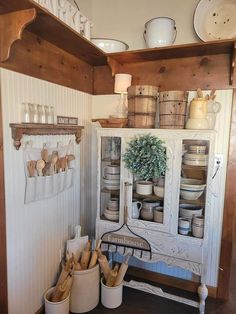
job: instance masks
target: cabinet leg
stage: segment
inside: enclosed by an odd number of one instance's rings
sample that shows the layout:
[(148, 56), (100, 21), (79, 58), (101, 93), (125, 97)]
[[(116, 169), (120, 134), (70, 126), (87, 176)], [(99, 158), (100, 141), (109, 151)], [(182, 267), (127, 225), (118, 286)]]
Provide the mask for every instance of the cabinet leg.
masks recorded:
[(208, 295), (208, 290), (205, 284), (202, 283), (198, 288), (198, 294), (200, 299), (199, 306), (199, 312), (200, 314), (204, 314), (205, 312), (205, 301)]

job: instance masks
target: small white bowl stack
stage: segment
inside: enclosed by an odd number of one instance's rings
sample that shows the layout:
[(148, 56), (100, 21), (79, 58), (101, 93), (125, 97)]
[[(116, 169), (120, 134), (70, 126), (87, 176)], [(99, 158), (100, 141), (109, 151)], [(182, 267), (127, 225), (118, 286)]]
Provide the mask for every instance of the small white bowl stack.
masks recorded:
[(104, 167), (104, 171), (103, 182), (105, 188), (109, 190), (119, 190), (120, 188), (120, 166), (116, 165), (111, 165)]
[(119, 219), (119, 199), (117, 198), (111, 198), (108, 202), (107, 207), (104, 211), (104, 215), (106, 219), (113, 221), (118, 221)]
[(208, 154), (206, 154), (206, 146), (204, 145), (190, 145), (187, 152), (184, 153), (183, 162), (184, 164), (192, 166), (207, 166), (208, 164)]

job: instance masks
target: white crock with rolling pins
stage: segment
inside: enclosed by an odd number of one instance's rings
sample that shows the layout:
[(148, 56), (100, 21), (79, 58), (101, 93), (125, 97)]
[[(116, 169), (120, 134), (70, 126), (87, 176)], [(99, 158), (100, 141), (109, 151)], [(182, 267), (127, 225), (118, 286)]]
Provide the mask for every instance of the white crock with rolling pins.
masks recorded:
[(137, 199), (133, 199), (132, 204), (132, 218), (134, 219), (138, 219), (140, 215), (140, 211), (142, 207), (142, 203), (141, 202), (136, 200)]
[(168, 17), (157, 17), (152, 19), (145, 23), (145, 30), (143, 34), (146, 44), (147, 48), (152, 48), (164, 46), (168, 46), (173, 44), (176, 38), (177, 33), (176, 29), (175, 22), (174, 20)]

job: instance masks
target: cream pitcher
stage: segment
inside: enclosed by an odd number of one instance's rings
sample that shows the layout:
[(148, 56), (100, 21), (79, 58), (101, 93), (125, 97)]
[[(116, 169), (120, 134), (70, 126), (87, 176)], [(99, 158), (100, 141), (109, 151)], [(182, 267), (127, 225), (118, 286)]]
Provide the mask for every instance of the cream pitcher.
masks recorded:
[(186, 124), (186, 129), (209, 129), (209, 124), (207, 118), (207, 107), (208, 101), (207, 99), (203, 97), (202, 91), (198, 89), (197, 93), (197, 97), (192, 100), (190, 104), (190, 108), (189, 117)]

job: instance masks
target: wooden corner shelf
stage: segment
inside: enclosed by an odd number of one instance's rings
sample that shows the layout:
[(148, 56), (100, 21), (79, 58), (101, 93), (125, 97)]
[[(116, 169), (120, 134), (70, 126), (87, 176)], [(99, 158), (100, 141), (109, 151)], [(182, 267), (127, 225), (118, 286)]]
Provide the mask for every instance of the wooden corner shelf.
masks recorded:
[[(46, 9), (37, 4), (37, 3), (30, 0), (22, 0), (18, 1), (14, 0), (7, 0), (9, 1), (0, 0), (0, 12), (1, 16), (0, 21), (2, 20), (5, 24), (4, 28), (8, 30), (14, 28), (16, 33), (22, 32), (27, 26), (27, 30), (47, 41), (59, 48), (69, 53), (91, 65), (103, 65), (107, 63), (107, 58), (105, 53), (81, 35), (51, 13)], [(28, 21), (28, 26), (24, 23), (17, 23), (9, 23), (9, 19), (12, 15), (16, 19), (18, 16), (21, 20), (23, 14), (23, 20)], [(30, 21), (28, 15), (24, 18), (26, 12), (32, 12), (32, 17)], [(5, 61), (2, 58), (1, 61)]]
[(11, 123), (10, 126), (12, 130), (12, 137), (14, 141), (14, 146), (18, 151), (21, 145), (21, 140), (23, 135), (63, 135), (74, 134), (76, 139), (76, 143), (79, 144), (81, 140), (83, 126), (58, 125), (50, 124), (19, 124)]

